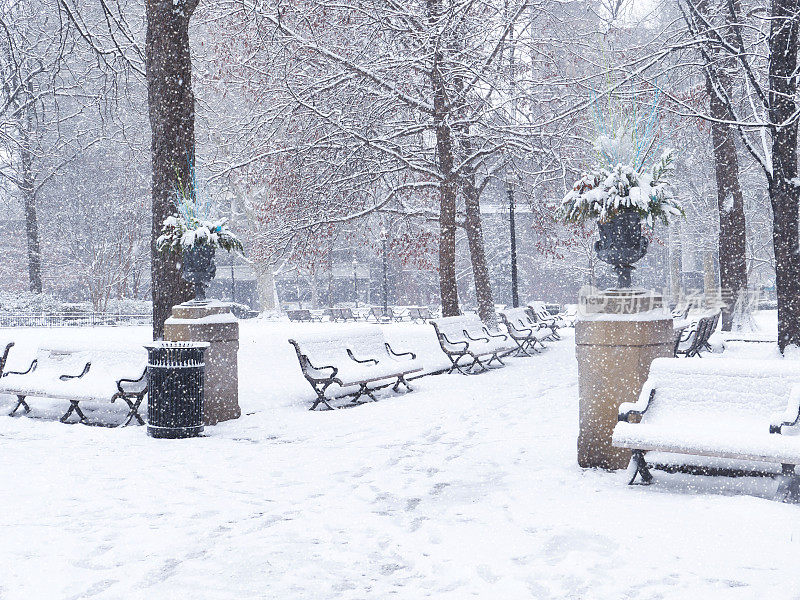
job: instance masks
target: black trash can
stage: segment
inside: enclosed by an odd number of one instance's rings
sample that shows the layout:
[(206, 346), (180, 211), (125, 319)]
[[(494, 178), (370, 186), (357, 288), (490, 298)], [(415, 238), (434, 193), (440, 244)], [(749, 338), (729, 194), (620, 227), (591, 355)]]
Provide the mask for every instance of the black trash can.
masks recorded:
[(144, 347), (148, 350), (148, 435), (155, 438), (167, 438), (171, 439), (195, 437), (203, 431), (202, 417), (204, 389), (204, 354), (210, 344), (206, 342), (155, 342)]

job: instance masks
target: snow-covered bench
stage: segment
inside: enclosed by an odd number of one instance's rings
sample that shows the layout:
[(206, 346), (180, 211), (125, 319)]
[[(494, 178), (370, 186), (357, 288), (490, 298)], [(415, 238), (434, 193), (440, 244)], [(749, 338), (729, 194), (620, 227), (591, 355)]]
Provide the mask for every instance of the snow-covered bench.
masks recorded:
[(528, 350), (532, 350), (538, 354), (537, 344), (544, 348), (543, 340), (549, 338), (552, 334), (552, 330), (543, 323), (535, 323), (530, 317), (526, 308), (512, 308), (499, 313), (500, 317), (507, 329), (510, 337), (518, 346), (516, 353), (517, 356), (521, 355), (530, 356)]
[[(644, 483), (653, 480), (644, 453), (651, 451), (667, 453), (679, 463), (687, 463), (701, 472), (758, 470), (758, 463), (780, 464), (786, 477), (779, 490), (780, 495), (796, 500), (800, 499), (800, 480), (794, 473), (794, 465), (800, 463), (800, 435), (796, 428), (800, 415), (800, 364), (791, 360), (681, 360), (661, 357), (652, 363), (649, 376), (636, 403), (622, 403), (619, 409), (619, 421), (613, 432), (613, 445), (633, 450), (630, 473), (630, 484), (640, 475)], [(716, 457), (709, 459), (693, 459), (686, 456)]]
[(350, 308), (332, 308), (326, 310), (326, 313), (329, 317), (330, 321), (356, 321), (357, 317)]
[(562, 312), (558, 316), (563, 322), (565, 327), (574, 327), (577, 319), (578, 313), (578, 308), (576, 304), (569, 304), (564, 307)]
[(79, 406), (81, 402), (113, 402), (120, 398), (127, 403), (129, 411), (122, 425), (127, 425), (134, 419), (145, 424), (138, 411), (147, 391), (146, 363), (148, 358), (144, 349), (93, 349), (50, 346), (38, 348), (36, 357), (25, 371), (7, 372), (0, 378), (0, 393), (17, 396), (17, 404), (8, 416), (13, 416), (21, 406), (30, 413), (30, 407), (26, 399), (32, 397), (70, 401), (70, 406), (60, 420), (65, 423), (75, 411), (81, 423), (88, 424), (87, 418)]
[[(442, 350), (448, 357), (452, 364), (448, 373), (458, 370), (461, 374), (474, 374), (474, 367), (480, 367), (484, 372), (494, 360), (502, 364), (501, 356), (506, 355), (516, 350), (516, 345), (507, 334), (492, 333), (487, 329), (477, 315), (470, 314), (430, 320), (434, 328)], [(468, 365), (462, 365), (459, 361), (464, 358), (472, 362)], [(484, 364), (481, 359), (489, 357), (488, 361)]]
[[(7, 342), (0, 356), (0, 377), (2, 377), (8, 357), (11, 348), (15, 345), (14, 342)], [(2, 343), (0, 343), (0, 348), (2, 348)]]
[(306, 309), (301, 309), (297, 310), (291, 310), (287, 311), (287, 315), (290, 321), (295, 322), (307, 322), (322, 321), (322, 318), (313, 315), (310, 310)]
[(430, 310), (426, 307), (408, 307), (408, 315), (410, 319), (415, 322), (419, 320), (421, 322), (425, 322), (433, 318)]
[(385, 311), (384, 311), (383, 307), (372, 307), (365, 320), (374, 319), (376, 323), (400, 322), (403, 321), (403, 316), (401, 312), (397, 311), (392, 307), (387, 307)]
[(710, 349), (709, 342), (712, 335), (716, 330), (721, 314), (719, 310), (700, 318), (693, 326), (682, 333), (681, 337), (676, 340), (674, 356), (685, 355), (687, 358), (692, 357), (701, 357), (701, 351)]
[(528, 313), (535, 322), (542, 323), (548, 327), (551, 331), (550, 339), (560, 339), (560, 335), (558, 333), (558, 328), (566, 324), (557, 316), (552, 315), (548, 312), (544, 303), (539, 301), (533, 301), (528, 304)]
[(364, 394), (375, 400), (369, 384), (386, 380), (396, 380), (392, 389), (396, 392), (401, 384), (409, 391), (413, 390), (405, 379), (407, 375), (421, 371), (424, 367), (414, 352), (395, 352), (386, 341), (380, 328), (374, 325), (361, 325), (347, 328), (341, 331), (307, 335), (288, 340), (294, 347), (304, 376), (318, 396), (310, 410), (314, 410), (320, 403), (332, 409), (325, 394), (331, 385), (336, 384), (341, 388), (359, 387), (353, 395), (354, 404)]

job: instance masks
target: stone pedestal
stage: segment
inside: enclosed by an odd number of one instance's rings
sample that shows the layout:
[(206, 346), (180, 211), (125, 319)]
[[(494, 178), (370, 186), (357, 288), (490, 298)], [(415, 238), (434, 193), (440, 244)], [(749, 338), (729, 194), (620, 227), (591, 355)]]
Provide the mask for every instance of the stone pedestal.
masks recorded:
[(206, 303), (197, 303), (189, 302), (173, 307), (171, 317), (165, 321), (164, 339), (168, 341), (200, 341), (209, 342), (210, 346), (205, 355), (205, 395), (203, 409), (203, 421), (205, 425), (213, 425), (219, 422), (241, 417), (241, 410), (238, 403), (238, 364), (239, 330), (238, 321), (232, 313), (228, 304), (217, 301), (210, 301)]
[(581, 306), (575, 328), (576, 350), (579, 372), (579, 411), (578, 462), (581, 467), (597, 467), (609, 469), (627, 468), (630, 450), (611, 447), (612, 432), (617, 421), (618, 407), (623, 402), (636, 400), (649, 373), (650, 365), (655, 358), (673, 356), (674, 340), (672, 317), (664, 308), (661, 296), (645, 290), (629, 289), (597, 292), (581, 299)]

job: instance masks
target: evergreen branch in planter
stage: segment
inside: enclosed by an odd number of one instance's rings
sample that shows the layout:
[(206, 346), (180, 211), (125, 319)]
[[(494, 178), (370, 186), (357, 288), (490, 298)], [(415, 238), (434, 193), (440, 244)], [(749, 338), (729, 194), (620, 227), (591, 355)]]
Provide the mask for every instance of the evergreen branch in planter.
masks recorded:
[(583, 174), (563, 200), (557, 215), (566, 222), (577, 223), (593, 220), (603, 223), (609, 221), (622, 212), (634, 212), (639, 214), (641, 221), (652, 227), (657, 219), (667, 226), (671, 218), (685, 215), (683, 208), (674, 196), (670, 183), (670, 179), (674, 172), (674, 151), (668, 149), (654, 165), (650, 172), (639, 172), (632, 165), (618, 164), (608, 168), (601, 167)]

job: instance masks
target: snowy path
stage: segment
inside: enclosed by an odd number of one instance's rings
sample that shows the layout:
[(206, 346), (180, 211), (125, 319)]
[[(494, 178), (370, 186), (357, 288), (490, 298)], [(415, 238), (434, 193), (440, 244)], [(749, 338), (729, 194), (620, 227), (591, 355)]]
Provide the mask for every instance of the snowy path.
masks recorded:
[[(509, 367), (476, 377), (436, 375), (415, 382), (418, 391), (349, 410), (313, 413), (304, 410), (308, 396), (285, 344), (283, 324), (243, 330), (241, 383), (246, 417), (208, 430), (209, 438), (178, 441), (148, 439), (142, 427), (117, 430), (63, 425), (38, 419), (0, 417), (0, 600), (99, 598), (103, 599), (384, 598), (488, 599), (547, 598), (800, 598), (800, 508), (768, 501), (775, 484), (768, 480), (723, 480), (656, 473), (657, 483), (649, 488), (624, 486), (624, 474), (580, 470), (574, 461), (577, 426), (576, 366), (571, 332), (537, 358), (511, 360)], [(262, 367), (265, 356), (280, 355), (272, 370)], [(415, 329), (395, 329), (412, 340)]]

